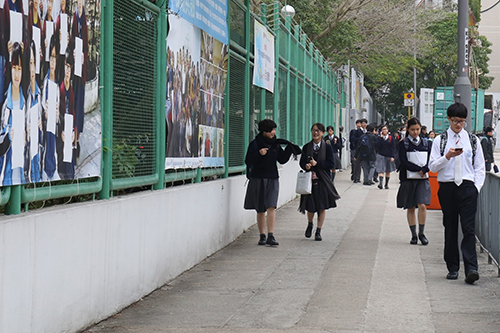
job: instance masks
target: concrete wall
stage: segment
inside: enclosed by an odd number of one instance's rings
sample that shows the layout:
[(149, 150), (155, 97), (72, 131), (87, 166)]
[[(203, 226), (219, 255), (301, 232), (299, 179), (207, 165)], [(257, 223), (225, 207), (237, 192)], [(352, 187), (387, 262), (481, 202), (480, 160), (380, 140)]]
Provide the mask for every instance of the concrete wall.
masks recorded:
[[(194, 184), (118, 197), (107, 200), (47, 208), (18, 215), (0, 217), (0, 332), (72, 332), (83, 328), (115, 313), (161, 286), (234, 240), (246, 229), (255, 223), (255, 212), (243, 210), (246, 176), (237, 176), (198, 184)], [(295, 182), (298, 163), (292, 161), (280, 170), (280, 189), (279, 206), (295, 198)]]

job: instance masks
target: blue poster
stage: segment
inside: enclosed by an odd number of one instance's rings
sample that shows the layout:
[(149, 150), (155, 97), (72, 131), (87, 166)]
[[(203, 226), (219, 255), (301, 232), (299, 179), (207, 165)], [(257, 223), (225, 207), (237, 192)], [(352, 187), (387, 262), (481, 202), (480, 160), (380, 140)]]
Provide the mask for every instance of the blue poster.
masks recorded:
[(205, 31), (213, 37), (224, 44), (229, 45), (227, 19), (227, 0), (170, 0), (170, 10), (183, 18), (197, 27)]

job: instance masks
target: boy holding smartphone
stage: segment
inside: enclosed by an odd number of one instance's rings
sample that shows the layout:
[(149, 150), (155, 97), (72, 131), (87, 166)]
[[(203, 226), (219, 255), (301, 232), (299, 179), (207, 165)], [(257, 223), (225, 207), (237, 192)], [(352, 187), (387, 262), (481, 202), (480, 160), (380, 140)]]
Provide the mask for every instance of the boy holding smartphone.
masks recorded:
[(476, 137), (465, 130), (467, 113), (467, 107), (459, 102), (449, 106), (447, 110), (447, 118), (450, 124), (449, 129), (434, 140), (429, 161), (429, 168), (431, 172), (438, 172), (439, 189), (438, 194), (439, 200), (443, 214), (443, 223), (445, 230), (444, 258), (448, 269), (447, 279), (457, 280), (460, 266), (460, 262), (458, 242), (458, 229), (459, 221), (464, 235), (461, 245), (465, 271), (465, 283), (472, 284), (479, 279), (475, 235), (475, 219), (478, 193), (483, 185), (485, 177), (485, 165), (482, 150)]

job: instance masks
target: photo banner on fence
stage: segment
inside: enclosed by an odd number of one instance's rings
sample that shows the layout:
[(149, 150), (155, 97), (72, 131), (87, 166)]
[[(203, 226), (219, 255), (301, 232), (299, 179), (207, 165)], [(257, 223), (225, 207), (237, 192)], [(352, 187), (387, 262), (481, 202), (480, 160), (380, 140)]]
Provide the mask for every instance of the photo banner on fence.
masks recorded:
[(224, 166), (223, 142), (224, 134), (224, 92), (227, 73), (228, 55), (228, 47), (207, 33), (182, 18), (170, 16), (169, 21), (170, 31), (167, 37), (167, 86), (166, 107), (167, 139), (165, 169), (182, 168), (215, 167)]
[(100, 6), (87, 6), (84, 0), (51, 1), (49, 6), (41, 1), (5, 1), (0, 24), (3, 28), (3, 46), (0, 55), (0, 105), (2, 105), (0, 127), (0, 185), (4, 186), (49, 181), (80, 179), (100, 175), (101, 147), (101, 113), (99, 100), (98, 53), (100, 41)]
[(274, 73), (275, 69), (274, 62), (275, 58), (274, 49), (274, 37), (267, 29), (264, 25), (255, 20), (254, 29), (254, 59), (253, 80), (253, 84), (263, 88), (273, 93), (274, 91), (274, 83), (275, 77)]
[(226, 0), (171, 0), (169, 4), (171, 11), (177, 14), (195, 26), (203, 30), (216, 39), (226, 45), (228, 45), (229, 41), (227, 21), (228, 6)]

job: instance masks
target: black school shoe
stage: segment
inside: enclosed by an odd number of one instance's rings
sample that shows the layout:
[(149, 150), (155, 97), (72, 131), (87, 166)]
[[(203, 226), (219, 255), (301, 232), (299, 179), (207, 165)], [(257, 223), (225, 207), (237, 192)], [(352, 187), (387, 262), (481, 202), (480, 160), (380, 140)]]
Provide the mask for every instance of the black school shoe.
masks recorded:
[(266, 244), (272, 246), (278, 246), (279, 244), (275, 239), (273, 235), (270, 235), (267, 239)]
[(313, 226), (313, 222), (308, 222), (308, 225), (305, 232), (305, 236), (306, 238), (310, 238), (312, 234)]
[(419, 234), (418, 237), (422, 244), (423, 245), (428, 245), (429, 241), (428, 240), (424, 234)]
[(258, 244), (259, 245), (266, 245), (266, 236), (265, 234), (261, 234), (260, 237)]
[(458, 278), (459, 273), (456, 271), (452, 271), (447, 274), (446, 279), (453, 280), (459, 279)]
[(479, 275), (477, 270), (470, 270), (467, 274), (466, 279), (465, 277), (465, 282), (469, 284), (474, 284), (475, 281), (479, 280)]
[(418, 243), (418, 239), (417, 236), (413, 236), (411, 239), (410, 244), (414, 245)]

